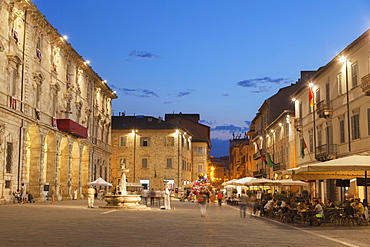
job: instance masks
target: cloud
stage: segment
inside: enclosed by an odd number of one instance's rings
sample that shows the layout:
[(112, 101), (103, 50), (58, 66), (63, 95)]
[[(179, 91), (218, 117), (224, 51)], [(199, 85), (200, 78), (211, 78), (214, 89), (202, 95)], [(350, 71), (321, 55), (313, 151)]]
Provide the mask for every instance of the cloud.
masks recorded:
[(140, 51), (132, 50), (129, 54), (129, 56), (137, 57), (142, 58), (150, 59), (163, 58), (158, 55), (154, 54), (150, 52), (144, 51)]
[(110, 85), (111, 88), (118, 90), (124, 93), (124, 95), (126, 95), (138, 97), (144, 98), (157, 97), (159, 98), (159, 95), (156, 93), (152, 91), (145, 89), (136, 89), (120, 88), (113, 85)]
[(216, 121), (210, 121), (204, 120), (200, 120), (199, 123), (207, 125), (212, 125), (216, 124)]
[(162, 103), (164, 104), (173, 104), (173, 101), (166, 101), (164, 102)]
[(218, 126), (211, 128), (211, 138), (214, 138), (222, 140), (229, 140), (233, 138), (233, 133), (235, 138), (239, 136), (239, 137), (244, 138), (245, 134), (245, 133), (249, 131), (249, 125), (243, 127), (239, 127), (234, 125), (225, 125), (221, 126)]
[(278, 78), (274, 79), (269, 77), (265, 77), (263, 78), (257, 78), (245, 80), (238, 82), (237, 83), (238, 86), (249, 88), (257, 89), (258, 90), (253, 90), (250, 92), (257, 93), (262, 93), (267, 92), (274, 88), (275, 85), (285, 84), (292, 83), (293, 81), (286, 78)]
[(178, 97), (183, 97), (190, 94), (190, 92), (179, 92), (177, 96)]
[(221, 96), (225, 96), (226, 97), (230, 95), (228, 94), (221, 94)]

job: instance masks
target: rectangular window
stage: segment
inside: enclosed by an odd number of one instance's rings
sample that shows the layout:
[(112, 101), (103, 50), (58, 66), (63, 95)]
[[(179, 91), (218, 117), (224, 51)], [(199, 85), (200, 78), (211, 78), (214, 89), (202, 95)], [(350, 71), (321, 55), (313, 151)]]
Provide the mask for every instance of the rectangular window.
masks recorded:
[(206, 148), (204, 147), (197, 147), (196, 151), (196, 155), (206, 155)]
[(326, 104), (329, 104), (330, 100), (330, 86), (329, 81), (328, 81), (325, 86), (325, 94)]
[(202, 170), (202, 165), (198, 165), (198, 172), (201, 172)]
[(172, 158), (167, 158), (167, 164), (166, 168), (172, 168)]
[(345, 131), (344, 120), (340, 120), (339, 122), (340, 138), (340, 143), (345, 143)]
[(359, 114), (358, 114), (351, 116), (352, 128), (352, 138), (353, 140), (361, 138), (360, 137), (360, 131), (359, 118)]
[(13, 147), (13, 143), (9, 142), (7, 142), (6, 157), (6, 173), (11, 173), (12, 171), (12, 157)]
[(368, 135), (370, 135), (370, 108), (368, 109), (367, 110), (367, 115), (368, 129)]
[(337, 80), (338, 91), (338, 95), (342, 95), (343, 93), (342, 77), (342, 73), (338, 73), (340, 74), (337, 74), (336, 80)]
[(322, 130), (320, 126), (317, 130), (318, 144), (319, 148), (322, 144)]
[(144, 146), (142, 147), (146, 146), (150, 146), (149, 145), (150, 138), (148, 137), (140, 137), (140, 146)]
[(315, 95), (316, 99), (315, 98), (315, 103), (320, 103), (321, 100), (320, 95), (320, 88), (317, 88), (316, 91)]
[(182, 170), (185, 170), (185, 162), (186, 161), (182, 160)]
[(126, 141), (127, 143), (127, 137), (125, 136), (121, 136), (120, 139), (120, 144), (118, 144), (122, 147), (126, 146), (127, 145)]
[(148, 168), (148, 162), (147, 158), (143, 158), (142, 161), (142, 168)]
[(165, 146), (174, 146), (174, 137), (168, 136), (169, 137), (165, 137)]
[(354, 87), (358, 85), (358, 66), (357, 62), (353, 64), (352, 64), (351, 68), (352, 80), (352, 87)]
[(11, 181), (10, 180), (6, 180), (5, 183), (5, 187), (6, 189), (10, 189), (11, 187)]

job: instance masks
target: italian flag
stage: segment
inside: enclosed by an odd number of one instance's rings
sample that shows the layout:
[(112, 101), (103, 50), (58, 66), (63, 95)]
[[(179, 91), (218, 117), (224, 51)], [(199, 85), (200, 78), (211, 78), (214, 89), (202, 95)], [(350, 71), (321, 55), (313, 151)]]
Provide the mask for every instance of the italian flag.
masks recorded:
[(307, 146), (304, 139), (302, 139), (301, 144), (302, 144), (301, 147), (301, 156), (303, 160), (305, 156), (304, 150), (305, 148), (306, 150)]

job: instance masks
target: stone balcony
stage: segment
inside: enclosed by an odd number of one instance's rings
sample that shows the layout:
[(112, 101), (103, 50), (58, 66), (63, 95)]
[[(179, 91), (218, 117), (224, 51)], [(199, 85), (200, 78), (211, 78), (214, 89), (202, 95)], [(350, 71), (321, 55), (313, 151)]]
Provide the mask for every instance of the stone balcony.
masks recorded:
[(297, 131), (301, 131), (303, 127), (302, 124), (302, 119), (300, 118), (295, 118), (294, 121), (294, 127)]
[(330, 102), (329, 102), (325, 100), (321, 100), (316, 106), (316, 111), (319, 117), (322, 118), (327, 118), (331, 116), (332, 114), (332, 108)]
[(335, 159), (337, 155), (337, 145), (333, 144), (323, 144), (323, 145), (316, 147), (316, 154), (315, 156), (316, 160), (321, 161), (325, 161)]
[(362, 91), (365, 95), (370, 96), (370, 74), (369, 74), (365, 75), (365, 76), (361, 78), (361, 87)]

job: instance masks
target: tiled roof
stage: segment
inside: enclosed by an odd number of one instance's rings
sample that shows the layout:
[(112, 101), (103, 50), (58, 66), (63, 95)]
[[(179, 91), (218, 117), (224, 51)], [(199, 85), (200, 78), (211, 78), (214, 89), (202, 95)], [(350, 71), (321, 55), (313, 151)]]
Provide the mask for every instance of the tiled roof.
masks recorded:
[(158, 118), (147, 116), (137, 115), (139, 116), (112, 116), (112, 129), (166, 129), (178, 129), (179, 127), (173, 124), (164, 121)]

